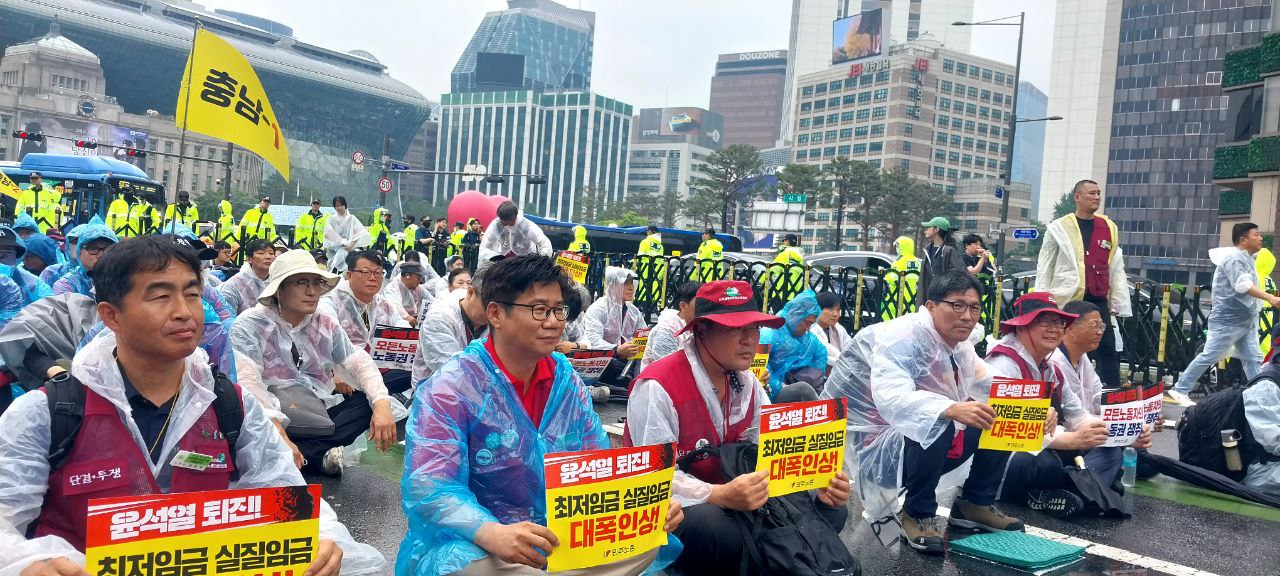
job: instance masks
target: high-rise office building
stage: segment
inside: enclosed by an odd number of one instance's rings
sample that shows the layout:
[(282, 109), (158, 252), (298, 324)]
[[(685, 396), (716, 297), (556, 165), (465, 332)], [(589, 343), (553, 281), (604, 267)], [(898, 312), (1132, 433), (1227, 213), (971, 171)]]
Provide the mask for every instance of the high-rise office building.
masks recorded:
[(781, 115), (787, 66), (787, 52), (783, 50), (724, 54), (719, 56), (711, 83), (709, 109), (724, 117), (724, 145), (747, 144), (762, 149), (774, 146), (779, 136)]
[(1223, 57), (1228, 51), (1257, 44), (1271, 25), (1271, 1), (1233, 3), (1231, 8), (1187, 7), (1187, 2), (1125, 0), (1119, 12), (1119, 31), (1104, 211), (1117, 222), (1129, 270), (1158, 282), (1208, 284), (1214, 267), (1207, 257), (1208, 250), (1219, 245), (1218, 192), (1213, 182), (1213, 153), (1228, 131), (1229, 103), (1222, 90)]
[(595, 20), (594, 12), (567, 8), (551, 0), (508, 0), (508, 10), (491, 12), (486, 15), (451, 72), (451, 93), (532, 90), (536, 92), (553, 91), (590, 91), (590, 86)]
[(1035, 121), (1048, 117), (1047, 96), (1031, 83), (1023, 81), (1019, 87), (1015, 118), (1029, 120), (1018, 124), (1013, 149), (1012, 181), (1027, 184), (1031, 195), (1030, 204), (1033, 216), (1038, 213), (1038, 207), (1041, 200), (1040, 194), (1045, 142), (1045, 122)]
[(632, 106), (592, 93), (541, 94), (531, 91), (511, 92), (446, 94), (442, 98), (436, 160), (437, 170), (461, 172), (469, 165), (485, 165), (489, 174), (545, 175), (546, 184), (530, 184), (526, 177), (507, 178), (504, 183), (466, 182), (459, 176), (435, 176), (433, 202), (439, 204), (470, 188), (490, 194), (503, 195), (539, 215), (570, 221), (577, 214), (577, 201), (585, 187), (593, 187), (609, 202), (623, 198), (632, 119)]

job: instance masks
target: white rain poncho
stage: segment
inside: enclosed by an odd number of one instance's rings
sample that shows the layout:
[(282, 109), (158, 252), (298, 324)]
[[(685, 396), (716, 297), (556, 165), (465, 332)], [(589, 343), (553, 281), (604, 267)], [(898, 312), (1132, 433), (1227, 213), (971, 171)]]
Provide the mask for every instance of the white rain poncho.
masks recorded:
[(816, 293), (811, 289), (806, 289), (784, 305), (779, 314), (785, 321), (784, 327), (761, 329), (760, 343), (770, 345), (768, 364), (770, 380), (769, 385), (770, 397), (773, 398), (784, 386), (787, 375), (795, 370), (803, 368), (812, 368), (823, 371), (827, 369), (827, 350), (821, 341), (809, 331), (802, 332), (797, 336), (795, 332), (803, 321), (810, 316), (816, 317), (821, 314), (821, 309), (817, 302)]
[(90, 328), (98, 321), (96, 303), (90, 298), (79, 294), (69, 293), (44, 298), (26, 307), (0, 330), (0, 358), (10, 371), (19, 377), (22, 384), (29, 389), (39, 388), (45, 380), (45, 374), (32, 374), (25, 368), (24, 359), (28, 349), (33, 348), (54, 361), (73, 358), (82, 339)]
[[(1259, 379), (1259, 381), (1245, 390), (1243, 396), (1245, 416), (1255, 440), (1273, 457), (1280, 456), (1280, 384), (1270, 379)], [(1249, 465), (1243, 483), (1249, 486), (1280, 496), (1280, 460), (1270, 462), (1259, 462)]]
[[(1085, 294), (1085, 280), (1083, 247), (1080, 229), (1074, 214), (1068, 214), (1051, 222), (1046, 228), (1043, 242), (1038, 255), (1034, 291), (1049, 291), (1058, 303), (1062, 304), (1083, 298)], [(1108, 302), (1116, 317), (1132, 317), (1132, 304), (1130, 300), (1130, 292), (1124, 267), (1124, 255), (1117, 238), (1118, 232), (1113, 226), (1112, 242), (1115, 244), (1109, 261), (1109, 281)], [(1114, 226), (1113, 222), (1098, 214), (1094, 225)]]
[(425, 254), (418, 253), (422, 271), (423, 279), (419, 286), (413, 290), (409, 290), (400, 278), (404, 260), (397, 263), (393, 268), (383, 288), (383, 292), (401, 305), (404, 310), (417, 314), (425, 308), (429, 308), (430, 303), (447, 291), (446, 281), (440, 277), (430, 265), (430, 261)]
[(685, 327), (686, 323), (679, 315), (679, 311), (674, 309), (663, 309), (650, 332), (644, 355), (640, 367), (641, 371), (650, 364), (678, 350), (691, 339), (691, 333), (677, 334)]
[(333, 214), (326, 219), (324, 231), (323, 247), (328, 258), (330, 269), (336, 272), (342, 272), (346, 270), (346, 265), (345, 261), (348, 251), (370, 246), (371, 240), (367, 230), (354, 215), (349, 212), (345, 215)]
[[(83, 566), (85, 556), (62, 538), (50, 535), (28, 541), (25, 530), (39, 516), (49, 474), (47, 457), (51, 434), (47, 395), (38, 392), (22, 395), (0, 418), (0, 574), (15, 574), (32, 562), (61, 556)], [(244, 418), (236, 449), (236, 466), (241, 475), (228, 486), (234, 489), (307, 485), (294, 463), (291, 450), (285, 446), (257, 399), (250, 394), (243, 394)], [(205, 353), (198, 349), (186, 359), (187, 367), (158, 462), (151, 469), (163, 491), (168, 489), (171, 471), (170, 463), (178, 442), (213, 401), (213, 379)], [(118, 365), (112, 354), (117, 342), (109, 331), (76, 354), (71, 374), (117, 407), (140, 450), (146, 451), (141, 435), (129, 414), (132, 410), (126, 398)], [(342, 574), (373, 574), (385, 570), (386, 561), (373, 547), (355, 542), (324, 499), (320, 509), (320, 538), (332, 540), (343, 550)]]
[(605, 293), (591, 304), (583, 314), (583, 335), (589, 348), (597, 350), (613, 349), (624, 341), (632, 338), (637, 329), (644, 326), (643, 316), (636, 306), (630, 302), (624, 300), (624, 291), (626, 282), (635, 282), (634, 273), (624, 268), (614, 267), (607, 267), (605, 271)]
[(414, 382), (419, 382), (429, 376), (455, 354), (464, 349), (471, 341), (485, 334), (484, 326), (476, 326), (473, 331), (468, 328), (468, 323), (464, 321), (461, 301), (469, 294), (467, 289), (458, 289), (437, 300), (420, 320), (419, 327), (419, 353), (415, 360), (412, 376)]
[(1237, 335), (1254, 330), (1263, 302), (1247, 293), (1249, 289), (1255, 287), (1262, 288), (1252, 256), (1245, 251), (1233, 246), (1216, 248), (1209, 250), (1209, 258), (1216, 266), (1212, 282), (1212, 307), (1208, 319), (1214, 331), (1231, 331)]
[[(284, 321), (275, 308), (260, 304), (238, 316), (233, 326), (231, 340), (234, 351), (239, 384), (252, 392), (264, 404), (268, 417), (286, 424), (288, 420), (279, 409), (279, 400), (269, 391), (268, 386), (293, 384), (307, 387), (331, 408), (346, 398), (335, 392), (334, 373), (354, 388), (364, 392), (371, 407), (379, 400), (389, 400), (389, 395), (378, 370), (368, 353), (352, 344), (335, 316), (321, 308), (305, 318), (295, 328)], [(301, 360), (301, 369), (294, 363), (292, 350), (295, 345)]]
[[(815, 322), (810, 330), (826, 348), (828, 359), (828, 366), (834, 366), (844, 348), (849, 343), (850, 338), (845, 328), (838, 322), (829, 328), (824, 328)], [(981, 341), (981, 335), (976, 340)], [(975, 328), (981, 328), (980, 324)]]
[[(642, 379), (636, 381), (630, 392), (627, 405), (627, 431), (636, 447), (676, 442), (680, 435), (679, 419), (672, 401), (664, 388), (655, 379)], [(736, 373), (743, 388), (741, 392), (731, 391), (728, 421), (730, 427), (747, 419), (752, 422), (758, 422), (761, 407), (770, 403), (759, 381), (750, 369)], [(696, 387), (706, 406), (707, 414), (721, 439), (727, 434), (722, 406), (696, 348), (696, 342), (689, 340), (676, 352), (685, 354), (689, 362)], [(685, 507), (705, 503), (711, 495), (712, 485), (676, 468), (671, 494)], [(758, 443), (759, 431), (758, 426), (749, 427), (739, 441)]]
[[(379, 325), (398, 327), (409, 327), (409, 322), (405, 319), (406, 313), (398, 304), (381, 292), (375, 293), (372, 302), (366, 305), (358, 300), (352, 292), (348, 281), (343, 278), (335, 288), (321, 298), (320, 308), (335, 316), (354, 347), (368, 351), (373, 330)], [(365, 316), (369, 319), (366, 325)]]
[(257, 303), (257, 299), (266, 285), (266, 280), (258, 278), (249, 263), (245, 262), (241, 267), (239, 272), (218, 287), (218, 291), (231, 309), (238, 315), (254, 307)]
[(1096, 416), (1101, 415), (1101, 395), (1103, 386), (1092, 362), (1087, 356), (1082, 355), (1079, 366), (1073, 366), (1064, 351), (1060, 348), (1049, 358), (1062, 372), (1064, 379), (1064, 389), (1070, 389), (1090, 414)]
[[(847, 398), (846, 467), (855, 474), (866, 518), (876, 522), (896, 511), (901, 475), (901, 456), (906, 436), (926, 448), (940, 439), (949, 422), (943, 415), (952, 404), (969, 400), (988, 401), (991, 378), (989, 368), (966, 340), (951, 349), (934, 329), (931, 313), (923, 310), (865, 328), (856, 335), (837, 361), (823, 392), (825, 398)], [(962, 465), (939, 482), (939, 491), (960, 485), (967, 474), (967, 465)]]
[(583, 347), (587, 347), (587, 342), (585, 336), (583, 326), (583, 316), (591, 301), (590, 295), (586, 288), (581, 284), (573, 283), (572, 288), (578, 296), (581, 304), (578, 316), (571, 321), (566, 323), (562, 337), (563, 341), (573, 342), (578, 344)]
[(517, 216), (516, 223), (512, 226), (505, 226), (500, 219), (494, 218), (484, 232), (481, 242), (481, 248), (502, 256), (539, 254), (550, 256), (554, 253), (551, 243), (541, 228), (523, 216)]
[[(544, 456), (549, 453), (609, 448), (609, 441), (580, 379), (562, 354), (552, 354), (556, 364), (554, 379), (540, 425), (535, 429), (510, 383), (496, 365), (480, 339), (455, 356), (418, 387), (407, 423), (402, 498), (409, 529), (399, 550), (395, 573), (404, 576), (441, 576), (455, 572), (487, 554), (472, 542), (476, 531), (485, 522), (512, 524), (524, 521), (546, 524)], [(648, 570), (655, 573), (675, 558), (670, 554), (676, 546), (668, 546)]]

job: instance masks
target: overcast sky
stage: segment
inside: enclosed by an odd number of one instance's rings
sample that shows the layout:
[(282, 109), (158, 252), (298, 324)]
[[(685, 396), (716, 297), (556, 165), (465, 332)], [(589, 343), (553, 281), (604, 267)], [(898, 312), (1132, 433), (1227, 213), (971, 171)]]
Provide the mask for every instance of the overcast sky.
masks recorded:
[[(717, 54), (788, 48), (791, 0), (564, 0), (568, 6), (593, 11), (597, 14), (592, 83), (593, 91), (640, 107), (707, 106), (710, 82)], [(339, 51), (366, 49), (388, 67), (389, 73), (434, 101), (449, 90), (449, 73), (486, 12), (506, 9), (506, 0), (270, 0), (197, 0), (203, 6), (244, 12), (275, 20), (293, 28), (297, 39)], [(1015, 5), (1028, 12), (1022, 77), (1047, 93), (1055, 0), (975, 0), (974, 22), (1011, 15)], [(1012, 63), (1016, 53), (1017, 27), (976, 27), (973, 38), (973, 51), (978, 55)]]

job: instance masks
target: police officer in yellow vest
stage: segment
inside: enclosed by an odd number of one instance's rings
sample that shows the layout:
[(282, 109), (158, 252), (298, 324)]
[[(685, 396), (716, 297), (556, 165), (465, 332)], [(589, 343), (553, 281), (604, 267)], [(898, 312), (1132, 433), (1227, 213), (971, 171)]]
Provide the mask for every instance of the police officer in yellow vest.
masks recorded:
[(218, 239), (230, 243), (239, 241), (238, 233), (235, 227), (235, 220), (233, 214), (233, 208), (228, 194), (219, 204), (218, 233)]
[(891, 269), (885, 274), (884, 279), (892, 291), (885, 294), (891, 294), (883, 303), (882, 319), (890, 320), (910, 311), (918, 289), (920, 265), (921, 259), (915, 256), (914, 249), (914, 240), (906, 236), (901, 236), (895, 240), (893, 246), (898, 257), (891, 265)]
[(639, 285), (640, 291), (635, 295), (635, 300), (641, 302), (654, 302), (660, 306), (664, 303), (657, 301), (662, 298), (661, 287), (666, 282), (666, 267), (665, 252), (660, 231), (655, 225), (649, 225), (646, 230), (647, 236), (640, 242), (637, 252), (637, 256), (649, 256), (654, 258), (649, 262), (637, 262), (636, 271), (640, 280)]
[[(1275, 255), (1267, 248), (1262, 248), (1255, 256), (1255, 268), (1258, 276), (1261, 280), (1263, 290), (1269, 294), (1276, 294), (1277, 287), (1275, 282), (1271, 277), (1277, 261)], [(1265, 358), (1272, 348), (1272, 341), (1276, 334), (1280, 333), (1271, 322), (1272, 306), (1269, 302), (1262, 301), (1262, 314), (1268, 318), (1260, 319), (1260, 328), (1266, 335), (1262, 341), (1262, 352)], [(1271, 331), (1266, 332), (1269, 326)]]
[(466, 234), (466, 230), (461, 222), (455, 222), (453, 231), (450, 236), (450, 250), (449, 255), (453, 255), (460, 254), (462, 241)]
[[(786, 302), (805, 288), (802, 285), (805, 272), (805, 261), (803, 253), (799, 247), (799, 237), (795, 234), (786, 234), (773, 261), (775, 265), (770, 267), (770, 272), (768, 276), (771, 286), (768, 294), (769, 302)], [(783, 279), (782, 274), (785, 269), (787, 273), (787, 277)], [(762, 282), (766, 276), (761, 276)]]
[(386, 208), (380, 207), (374, 209), (371, 223), (368, 228), (368, 232), (371, 242), (371, 249), (386, 254), (391, 246), (391, 232), (390, 228), (391, 214)]
[(130, 196), (126, 201), (126, 195), (120, 194), (113, 200), (109, 206), (106, 218), (106, 223), (117, 236), (121, 238), (133, 236), (132, 232), (128, 227), (130, 202), (134, 199)]
[(697, 252), (697, 263), (695, 281), (708, 282), (721, 279), (724, 273), (721, 263), (723, 256), (723, 245), (715, 236), (715, 229), (707, 226), (702, 235), (702, 241)]
[(48, 187), (43, 184), (42, 174), (36, 170), (29, 174), (30, 185), (24, 188), (15, 208), (19, 212), (26, 212), (31, 215), (36, 222), (40, 232), (45, 234), (50, 227), (60, 228), (63, 209), (61, 204), (62, 200), (62, 193), (53, 187)]
[(164, 219), (164, 231), (173, 230), (175, 226), (183, 226), (194, 230), (194, 225), (199, 219), (198, 209), (190, 200), (190, 196), (188, 191), (183, 190), (178, 192), (176, 202), (166, 207)]
[(310, 210), (298, 218), (294, 233), (294, 247), (310, 251), (321, 248), (327, 215), (321, 211), (321, 204), (319, 199), (313, 198), (310, 204)]
[(587, 238), (587, 229), (581, 225), (573, 226), (574, 240), (569, 244), (568, 251), (583, 254), (589, 254), (591, 251), (591, 245)]
[(417, 249), (417, 238), (419, 229), (416, 217), (412, 215), (405, 215), (403, 218), (403, 237), (397, 249), (403, 261), (403, 256), (408, 252)]
[(133, 236), (137, 236), (151, 234), (160, 224), (161, 215), (159, 211), (149, 203), (145, 197), (138, 197), (136, 202), (131, 203), (129, 209), (128, 226)]
[(271, 201), (269, 197), (264, 196), (257, 207), (249, 209), (240, 220), (241, 236), (242, 241), (254, 237), (272, 241), (276, 238), (276, 230), (273, 217), (269, 212)]

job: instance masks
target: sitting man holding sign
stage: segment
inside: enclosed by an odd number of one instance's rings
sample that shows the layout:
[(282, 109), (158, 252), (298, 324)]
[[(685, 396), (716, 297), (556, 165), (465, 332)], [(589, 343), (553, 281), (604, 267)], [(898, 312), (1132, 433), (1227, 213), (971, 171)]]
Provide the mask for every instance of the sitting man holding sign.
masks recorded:
[[(544, 458), (553, 453), (608, 449), (610, 444), (583, 385), (567, 360), (553, 350), (561, 336), (567, 314), (564, 299), (570, 281), (549, 256), (530, 255), (499, 260), (485, 271), (482, 293), (489, 329), (489, 337), (471, 342), (418, 386), (406, 431), (403, 507), (410, 528), (399, 550), (396, 574), (420, 576), (511, 574), (543, 574), (550, 555), (567, 554), (574, 546), (567, 533), (558, 536), (548, 528)], [(633, 575), (663, 568), (656, 549), (610, 564), (562, 573), (584, 575)], [(672, 501), (664, 525), (668, 532), (682, 519), (679, 505)], [(593, 531), (593, 539), (616, 534)]]
[[(695, 294), (695, 316), (682, 331), (694, 334), (679, 350), (649, 365), (638, 375), (629, 397), (624, 444), (640, 446), (676, 442), (678, 455), (683, 456), (699, 448), (758, 439), (761, 406), (768, 403), (767, 392), (750, 368), (758, 350), (761, 326), (777, 328), (784, 324), (781, 318), (759, 312), (754, 306), (750, 283), (724, 280), (703, 284)], [(689, 574), (736, 574), (746, 546), (733, 513), (759, 510), (769, 498), (769, 477), (763, 470), (726, 480), (718, 457), (707, 455), (693, 462), (688, 473), (676, 470), (672, 493), (686, 508), (686, 521), (677, 533), (686, 548), (675, 566)], [(841, 471), (828, 487), (817, 490), (818, 510), (832, 530), (839, 532), (848, 516), (845, 504), (851, 490), (847, 475)]]
[(625, 385), (629, 380), (630, 361), (643, 352), (633, 338), (637, 329), (645, 327), (643, 315), (633, 303), (636, 289), (636, 274), (628, 269), (610, 266), (605, 269), (604, 294), (589, 305), (582, 318), (583, 337), (590, 350), (613, 350), (615, 357), (600, 379), (601, 384)]
[[(84, 566), (88, 520), (88, 501), (98, 498), (305, 485), (287, 446), (277, 434), (260, 401), (210, 369), (208, 356), (198, 348), (202, 327), (200, 264), (195, 252), (164, 237), (148, 236), (126, 239), (119, 248), (105, 252), (97, 264), (97, 312), (110, 331), (91, 341), (75, 355), (70, 375), (49, 382), (44, 389), (20, 396), (0, 419), (0, 573), (27, 576), (85, 576), (102, 572), (100, 566)], [(355, 542), (325, 501), (320, 502), (319, 542), (308, 574), (320, 576), (381, 571), (386, 562), (374, 548)], [(142, 564), (160, 565), (162, 555), (173, 556), (172, 550), (157, 551), (155, 562), (148, 558), (131, 569), (151, 571)], [(53, 407), (78, 404), (78, 408), (64, 412)], [(217, 547), (204, 556), (212, 561)]]

